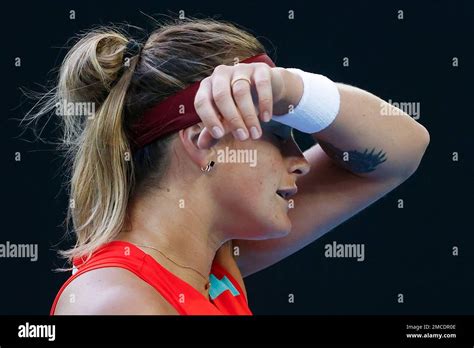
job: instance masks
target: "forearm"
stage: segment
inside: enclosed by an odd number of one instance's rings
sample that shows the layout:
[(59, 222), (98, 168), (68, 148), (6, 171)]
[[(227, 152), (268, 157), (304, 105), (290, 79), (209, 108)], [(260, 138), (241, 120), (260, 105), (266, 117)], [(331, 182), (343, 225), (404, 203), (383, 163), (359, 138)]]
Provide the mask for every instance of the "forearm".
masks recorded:
[[(337, 84), (340, 95), (340, 105), (339, 112), (335, 120), (326, 128), (319, 132), (312, 135), (326, 153), (330, 157), (340, 166), (360, 176), (381, 179), (397, 176), (396, 177), (405, 178), (413, 173), (418, 166), (429, 142), (429, 134), (425, 128), (405, 113), (368, 92), (352, 86)], [(303, 92), (303, 84), (300, 77), (293, 73), (289, 72), (284, 74), (285, 78), (285, 96), (275, 109), (276, 115), (289, 111), (284, 108), (297, 105)], [(384, 108), (388, 110), (387, 115), (381, 115)]]

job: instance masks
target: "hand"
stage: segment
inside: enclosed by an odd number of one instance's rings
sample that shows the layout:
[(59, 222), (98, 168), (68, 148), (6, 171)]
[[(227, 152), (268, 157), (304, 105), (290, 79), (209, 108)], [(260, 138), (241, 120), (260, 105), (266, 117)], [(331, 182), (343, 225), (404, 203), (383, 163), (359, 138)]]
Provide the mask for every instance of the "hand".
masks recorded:
[[(199, 136), (198, 143), (198, 148), (209, 148), (225, 135), (231, 132), (237, 140), (243, 141), (249, 138), (258, 139), (262, 134), (260, 121), (269, 122), (273, 114), (273, 107), (285, 96), (285, 90), (283, 74), (285, 68), (272, 68), (264, 63), (251, 63), (249, 64), (239, 64), (232, 66), (220, 65), (215, 68), (212, 75), (203, 79), (195, 97), (194, 106), (205, 127)], [(245, 79), (235, 81), (241, 78)], [(250, 80), (251, 84), (246, 79)]]

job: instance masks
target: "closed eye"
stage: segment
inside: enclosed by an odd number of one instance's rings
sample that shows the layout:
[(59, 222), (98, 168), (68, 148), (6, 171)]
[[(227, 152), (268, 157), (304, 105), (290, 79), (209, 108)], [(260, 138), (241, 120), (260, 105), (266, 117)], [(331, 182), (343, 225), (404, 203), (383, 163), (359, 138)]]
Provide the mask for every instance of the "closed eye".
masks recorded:
[(273, 134), (277, 139), (278, 141), (282, 142), (286, 142), (287, 140), (287, 138), (279, 135), (280, 134), (273, 133)]
[(294, 140), (293, 128), (290, 128), (288, 132), (284, 132), (283, 134), (285, 135), (281, 135), (281, 134), (276, 132), (272, 133), (278, 140), (279, 141), (285, 143), (289, 140), (292, 139)]

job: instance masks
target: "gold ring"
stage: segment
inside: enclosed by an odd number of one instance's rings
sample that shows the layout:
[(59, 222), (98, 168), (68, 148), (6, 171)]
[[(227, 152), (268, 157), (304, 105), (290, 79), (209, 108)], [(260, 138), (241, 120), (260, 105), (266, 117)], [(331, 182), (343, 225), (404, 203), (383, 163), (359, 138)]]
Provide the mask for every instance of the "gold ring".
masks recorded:
[(233, 88), (234, 83), (235, 83), (240, 80), (244, 80), (248, 82), (249, 84), (250, 85), (251, 85), (251, 81), (247, 78), (245, 77), (241, 77), (239, 78), (238, 78), (232, 81), (231, 84), (231, 88)]

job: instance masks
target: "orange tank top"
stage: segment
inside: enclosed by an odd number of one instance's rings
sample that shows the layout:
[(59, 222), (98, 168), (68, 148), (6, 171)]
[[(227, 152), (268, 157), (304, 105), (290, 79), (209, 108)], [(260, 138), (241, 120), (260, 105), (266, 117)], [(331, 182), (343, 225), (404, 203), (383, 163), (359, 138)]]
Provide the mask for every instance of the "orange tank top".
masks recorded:
[(243, 292), (237, 281), (220, 265), (214, 261), (211, 268), (209, 294), (210, 299), (208, 299), (189, 284), (176, 276), (163, 267), (152, 257), (133, 244), (122, 241), (113, 241), (103, 245), (94, 252), (89, 260), (85, 262), (81, 259), (75, 259), (73, 263), (77, 270), (63, 285), (56, 296), (49, 315), (54, 315), (55, 309), (60, 296), (69, 283), (82, 274), (95, 269), (109, 267), (117, 267), (127, 269), (156, 289), (161, 295), (168, 302), (182, 315), (252, 315)]

